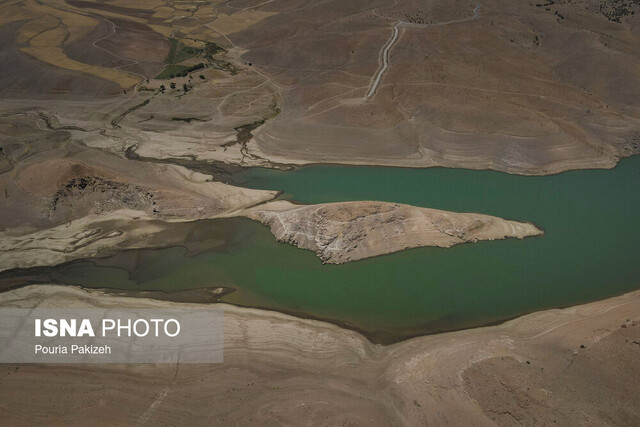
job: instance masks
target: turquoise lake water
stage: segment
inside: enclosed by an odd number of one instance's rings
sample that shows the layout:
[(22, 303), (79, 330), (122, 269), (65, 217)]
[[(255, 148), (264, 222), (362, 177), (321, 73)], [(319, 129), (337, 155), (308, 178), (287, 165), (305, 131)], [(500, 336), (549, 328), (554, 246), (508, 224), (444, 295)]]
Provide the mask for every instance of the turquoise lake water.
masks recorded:
[(283, 197), (305, 203), (315, 203), (354, 200), (379, 200), (460, 212), (475, 212), (535, 223), (546, 231), (543, 237), (468, 244), (447, 249), (421, 248), (341, 265), (322, 265), (313, 253), (276, 242), (266, 227), (248, 220), (212, 220), (212, 227), (234, 226), (237, 231), (224, 250), (210, 251), (186, 258), (183, 247), (140, 252), (135, 267), (128, 272), (114, 267), (98, 266), (91, 261), (75, 262), (56, 269), (57, 280), (96, 287), (171, 290), (224, 285), (238, 289), (224, 299), (234, 303), (272, 308), (346, 323), (384, 341), (390, 336), (400, 337), (487, 324), (539, 309), (569, 305), (604, 298), (640, 287), (640, 157), (623, 160), (614, 170), (585, 170), (544, 177), (515, 176), (496, 172), (437, 168), (431, 169), (331, 166), (310, 166), (291, 171), (251, 169), (233, 177), (245, 187), (285, 191)]

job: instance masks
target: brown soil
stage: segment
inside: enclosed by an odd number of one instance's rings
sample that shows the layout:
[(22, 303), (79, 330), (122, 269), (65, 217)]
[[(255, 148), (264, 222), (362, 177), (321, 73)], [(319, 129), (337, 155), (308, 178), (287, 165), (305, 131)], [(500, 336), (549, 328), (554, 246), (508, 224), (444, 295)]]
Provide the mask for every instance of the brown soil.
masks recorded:
[[(385, 347), (372, 345), (356, 333), (317, 321), (297, 319), (279, 313), (225, 306), (225, 363), (205, 365), (3, 365), (0, 386), (5, 424), (31, 424), (45, 418), (49, 423), (76, 424), (92, 419), (96, 425), (147, 423), (153, 424), (290, 425), (488, 425), (593, 424), (637, 425), (640, 416), (636, 402), (640, 384), (636, 361), (640, 355), (639, 292), (577, 307), (531, 314), (498, 326), (417, 338)], [(65, 287), (38, 286), (1, 294), (2, 306), (34, 307), (167, 307), (175, 303), (112, 296)]]
[(148, 78), (152, 78), (162, 70), (165, 65), (164, 61), (170, 49), (170, 43), (165, 37), (154, 31), (147, 25), (114, 18), (108, 18), (115, 26), (116, 32), (111, 36), (98, 42), (97, 45), (122, 57), (125, 57), (138, 63), (125, 69), (140, 72)]
[(119, 6), (107, 3), (78, 0), (67, 0), (66, 2), (74, 7), (83, 8), (87, 8), (106, 11), (124, 15), (127, 16), (132, 16), (145, 19), (151, 18), (155, 10), (134, 8)]
[(83, 99), (119, 93), (121, 89), (117, 84), (98, 78), (92, 77), (84, 73), (58, 69), (37, 60), (32, 57), (21, 52), (15, 42), (16, 35), (21, 23), (12, 23), (0, 27), (0, 67), (3, 77), (0, 81), (0, 97), (18, 99), (42, 98), (54, 95), (59, 99)]
[(500, 425), (578, 425), (599, 424), (627, 426), (635, 425), (640, 419), (640, 409), (635, 403), (640, 393), (640, 374), (636, 368), (640, 355), (640, 328), (636, 321), (623, 323), (624, 327), (592, 344), (582, 345), (574, 350), (555, 349), (532, 360), (520, 361), (512, 357), (493, 358), (474, 365), (465, 372), (464, 378), (471, 397), (477, 401), (487, 416)]

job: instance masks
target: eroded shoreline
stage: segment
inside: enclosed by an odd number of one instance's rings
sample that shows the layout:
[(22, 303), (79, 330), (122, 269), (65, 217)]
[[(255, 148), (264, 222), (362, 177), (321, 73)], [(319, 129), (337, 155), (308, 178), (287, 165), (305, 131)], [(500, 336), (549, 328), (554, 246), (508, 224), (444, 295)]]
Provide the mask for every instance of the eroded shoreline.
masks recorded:
[[(312, 422), (354, 422), (367, 425), (420, 424), (436, 417), (446, 423), (482, 423), (535, 420), (575, 421), (576, 410), (592, 421), (618, 423), (640, 416), (632, 396), (640, 389), (640, 378), (634, 375), (640, 319), (640, 290), (623, 295), (584, 305), (529, 314), (495, 326), (415, 338), (388, 346), (373, 345), (360, 335), (323, 322), (295, 318), (280, 313), (221, 305), (225, 312), (225, 363), (215, 365), (3, 365), (6, 372), (0, 381), (0, 395), (6, 404), (5, 418), (9, 423), (26, 422), (45, 413), (56, 422), (71, 423), (82, 420), (89, 410), (105, 424), (145, 420), (156, 423), (199, 422), (224, 419), (231, 423), (264, 422), (293, 422), (304, 415)], [(49, 285), (34, 286), (0, 294), (0, 307), (197, 307), (193, 305), (107, 295), (101, 292)], [(607, 399), (591, 400), (592, 393), (598, 393), (598, 371), (607, 379)], [(111, 391), (100, 396), (103, 405), (94, 406), (93, 383)], [(553, 394), (553, 399), (545, 398), (541, 388)], [(531, 405), (517, 405), (524, 398)], [(27, 394), (32, 397), (27, 401), (19, 397)], [(161, 404), (152, 405), (162, 395)]]
[[(553, 194), (560, 188), (570, 192), (580, 204), (573, 206), (571, 198), (560, 196), (561, 203), (554, 205), (553, 211), (581, 211), (584, 205), (590, 205), (589, 196), (601, 200), (610, 200), (609, 205), (614, 207), (622, 194), (627, 194), (629, 185), (624, 183), (633, 182), (638, 158), (624, 164), (623, 169), (612, 172), (577, 172), (553, 178), (544, 178), (545, 185), (537, 186), (538, 178), (522, 178), (488, 172), (486, 176), (494, 186), (503, 180), (513, 184), (513, 194), (498, 185), (494, 199), (486, 198), (482, 205), (477, 205), (478, 198), (474, 187), (468, 188), (467, 192), (456, 193), (460, 201), (456, 206), (444, 207), (452, 211), (462, 211), (468, 200), (474, 203), (478, 212), (506, 213), (506, 217), (520, 219), (535, 219), (535, 224), (540, 224), (551, 230), (550, 235), (542, 238), (489, 243), (480, 243), (449, 250), (436, 249), (425, 251), (419, 249), (362, 261), (358, 261), (354, 264), (356, 276), (350, 275), (348, 269), (344, 270), (329, 266), (327, 272), (314, 272), (319, 265), (314, 256), (307, 256), (296, 249), (286, 249), (265, 232), (267, 228), (248, 219), (238, 220), (251, 227), (241, 226), (244, 244), (236, 247), (233, 258), (213, 258), (201, 257), (199, 261), (183, 263), (186, 270), (203, 271), (185, 283), (190, 287), (204, 287), (208, 286), (237, 287), (250, 293), (231, 293), (224, 299), (235, 304), (285, 311), (294, 315), (307, 316), (309, 312), (322, 319), (333, 319), (337, 323), (363, 331), (377, 341), (386, 342), (421, 334), (454, 329), (461, 329), (490, 323), (542, 308), (572, 304), (585, 300), (573, 297), (562, 299), (547, 298), (532, 307), (510, 297), (511, 286), (485, 281), (479, 286), (495, 299), (508, 298), (510, 307), (523, 306), (512, 313), (489, 315), (489, 308), (494, 311), (504, 311), (501, 307), (486, 301), (478, 301), (489, 307), (474, 315), (478, 320), (462, 318), (457, 314), (466, 312), (464, 304), (447, 302), (448, 289), (455, 289), (460, 301), (465, 301), (476, 292), (474, 288), (452, 282), (457, 277), (457, 283), (473, 283), (473, 277), (461, 277), (455, 273), (460, 264), (472, 266), (470, 272), (479, 271), (476, 259), (489, 256), (494, 259), (501, 259), (516, 271), (521, 268), (529, 272), (528, 278), (511, 277), (506, 283), (519, 283), (521, 294), (528, 295), (527, 300), (538, 301), (538, 295), (541, 291), (529, 292), (530, 288), (540, 290), (564, 285), (548, 275), (538, 275), (519, 260), (527, 260), (532, 256), (530, 264), (539, 258), (539, 262), (544, 262), (548, 269), (562, 275), (572, 274), (575, 278), (582, 277), (577, 273), (570, 273), (571, 265), (554, 266), (548, 258), (535, 255), (546, 251), (548, 239), (571, 242), (583, 242), (579, 245), (587, 249), (592, 241), (604, 242), (609, 241), (620, 242), (620, 228), (625, 228), (623, 220), (620, 224), (619, 209), (613, 209), (618, 214), (601, 224), (602, 233), (584, 233), (585, 228), (583, 224), (575, 224), (568, 215), (538, 216), (538, 208), (545, 208), (531, 203), (530, 198), (534, 201), (541, 195)], [(124, 231), (137, 248), (157, 248), (181, 246), (182, 233), (192, 235), (195, 240), (186, 244), (189, 254), (196, 254), (203, 250), (226, 251), (224, 242), (236, 234), (237, 228), (225, 222), (237, 220), (227, 219), (202, 220), (194, 222), (173, 222), (165, 224), (161, 218), (147, 219), (143, 217), (125, 222), (111, 221), (104, 217), (99, 227), (104, 234), (116, 230)], [(355, 294), (361, 294), (366, 298), (397, 306), (415, 306), (411, 312), (418, 320), (407, 325), (405, 333), (388, 332), (388, 328), (378, 326), (367, 328), (368, 322), (363, 316), (349, 316), (350, 309), (331, 302), (330, 295)], [(586, 278), (586, 282), (592, 281), (591, 286), (574, 292), (589, 294), (588, 300), (594, 300), (630, 290), (620, 285), (624, 278), (635, 271), (627, 264), (622, 263), (615, 273), (607, 274), (608, 270), (593, 264), (599, 273)], [(177, 289), (184, 280), (183, 276), (176, 276), (172, 270), (165, 271), (163, 259), (169, 256), (176, 265), (182, 265), (182, 251), (175, 257), (169, 254), (159, 256), (155, 262), (156, 254), (164, 250), (148, 250), (151, 264), (141, 268), (147, 277), (154, 277), (154, 264), (159, 262), (157, 271), (164, 271), (168, 276), (167, 282), (172, 282), (169, 289)], [(427, 188), (436, 192), (442, 191), (430, 184), (434, 180), (446, 186), (460, 187), (461, 183), (452, 179), (461, 174), (463, 183), (470, 179), (476, 181), (474, 173), (442, 170), (446, 174), (426, 174), (424, 182)], [(360, 181), (369, 181), (371, 176), (380, 176), (383, 181), (391, 179), (399, 170), (360, 170), (354, 175), (343, 175), (341, 169), (335, 171), (338, 181), (350, 180), (355, 186)], [(397, 288), (403, 292), (419, 292), (427, 301), (435, 298), (446, 310), (441, 311), (426, 304), (413, 304), (405, 298), (397, 298), (398, 292), (385, 292), (384, 288)], [(264, 271), (264, 267), (290, 271), (299, 279), (290, 283), (285, 275), (266, 275), (255, 272)], [(118, 272), (123, 281), (109, 287), (134, 289), (139, 287), (135, 282), (127, 281), (127, 272), (132, 269), (124, 265), (126, 269)], [(309, 293), (309, 297), (303, 303), (292, 304), (290, 298), (298, 293), (295, 283), (306, 283), (304, 293)], [(496, 265), (485, 270), (479, 277), (496, 277), (504, 282), (502, 267)], [(612, 195), (611, 188), (618, 189), (614, 197), (601, 198), (593, 191), (603, 186), (611, 189), (606, 194)], [(84, 282), (74, 282), (97, 287), (102, 275), (101, 270), (97, 269), (86, 277), (95, 277), (96, 284)], [(220, 271), (224, 272), (226, 283), (211, 284), (206, 277), (220, 277)], [(163, 283), (154, 289), (154, 281), (140, 286), (144, 289), (164, 290), (169, 284)], [(369, 302), (370, 310), (375, 313), (385, 313), (387, 309)], [(128, 245), (111, 244), (107, 249), (118, 252), (127, 249)], [(73, 257), (84, 259), (81, 263), (89, 266), (93, 263), (80, 253), (75, 255), (71, 251)], [(603, 283), (610, 283), (606, 288), (613, 289), (610, 293), (598, 291)], [(294, 205), (296, 209), (315, 209), (321, 206)], [(136, 241), (136, 236), (143, 235), (149, 231), (153, 232), (142, 241)], [(303, 174), (301, 179), (294, 175), (294, 181), (315, 179)], [(528, 182), (538, 190), (539, 194), (522, 185)], [(260, 286), (275, 289), (274, 294), (260, 290)], [(269, 184), (266, 188), (280, 188), (277, 180)], [(558, 228), (566, 228), (568, 220), (572, 226), (560, 235)], [(236, 275), (233, 271), (247, 270), (249, 275)], [(434, 262), (444, 267), (432, 269), (427, 265)], [(346, 197), (342, 193), (337, 193), (331, 201)], [(411, 202), (420, 205), (431, 205), (418, 199)], [(265, 203), (250, 209), (269, 209)], [(256, 246), (251, 240), (254, 236), (259, 236), (260, 241)], [(292, 259), (291, 267), (278, 259)], [(296, 273), (296, 267), (304, 267), (305, 274)], [(587, 198), (583, 198), (581, 188), (586, 186)], [(286, 283), (292, 289), (283, 291), (282, 283)], [(430, 317), (419, 313), (431, 312), (438, 313)], [(313, 187), (304, 193), (313, 197)], [(370, 269), (375, 272), (369, 278), (365, 272)], [(44, 282), (56, 282), (55, 278), (45, 278)], [(323, 300), (327, 301), (315, 306), (314, 300)], [(582, 262), (582, 257), (576, 252), (577, 262)], [(580, 182), (581, 186), (574, 189), (574, 182)], [(466, 253), (477, 254), (471, 257), (460, 255)], [(334, 284), (343, 283), (344, 291)], [(301, 194), (300, 187), (296, 187), (295, 194)], [(415, 270), (422, 263), (428, 267)], [(481, 190), (484, 183), (480, 181), (477, 188)], [(504, 201), (504, 205), (496, 204), (498, 199)], [(517, 204), (521, 205), (517, 210), (510, 209)], [(429, 288), (420, 290), (420, 283)], [(363, 179), (353, 179), (363, 173)], [(411, 180), (415, 180), (413, 172), (409, 176)], [(591, 257), (591, 250), (583, 254)], [(365, 190), (364, 198), (371, 197)], [(209, 271), (205, 265), (214, 265)], [(591, 224), (586, 217), (584, 224)], [(288, 172), (282, 172), (282, 176), (288, 176)], [(553, 250), (556, 243), (550, 242)], [(97, 254), (102, 257), (110, 253)], [(414, 193), (408, 186), (407, 192)], [(307, 199), (311, 204), (317, 201)], [(635, 202), (628, 204), (631, 209)], [(383, 192), (387, 199), (391, 196)], [(132, 213), (131, 218), (139, 215)], [(331, 311), (333, 306), (340, 307)], [(404, 273), (398, 269), (413, 273)], [(313, 215), (304, 216), (312, 219)], [(379, 329), (387, 332), (378, 333)], [(562, 259), (570, 260), (563, 255)], [(630, 237), (626, 231), (624, 236)], [(329, 279), (332, 284), (325, 283)], [(252, 281), (258, 282), (258, 287)]]

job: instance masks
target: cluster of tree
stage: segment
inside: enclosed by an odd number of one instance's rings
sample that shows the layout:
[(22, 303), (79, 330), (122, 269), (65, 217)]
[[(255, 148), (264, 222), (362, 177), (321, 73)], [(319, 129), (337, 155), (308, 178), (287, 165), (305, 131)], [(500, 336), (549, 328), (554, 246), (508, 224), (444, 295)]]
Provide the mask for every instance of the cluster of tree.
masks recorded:
[[(640, 5), (640, 0), (601, 0), (598, 5), (599, 12), (611, 22), (621, 23), (621, 19), (625, 16), (628, 16), (636, 14), (632, 7)], [(539, 3), (534, 5), (537, 7), (544, 7), (546, 11), (552, 11), (550, 7), (557, 3), (553, 0), (549, 0), (545, 3)], [(565, 16), (555, 10), (554, 13), (557, 17), (559, 21), (564, 20)]]
[[(185, 83), (183, 85), (183, 90), (185, 94), (190, 90), (191, 90), (193, 86), (189, 84)], [(176, 83), (174, 82), (170, 82), (170, 85), (169, 85), (171, 89), (176, 89)], [(166, 89), (164, 85), (160, 85), (160, 92), (164, 93)]]
[(621, 23), (621, 18), (625, 16), (633, 15), (636, 13), (632, 9), (633, 5), (640, 6), (640, 0), (609, 0), (611, 1), (604, 2), (599, 5), (599, 9), (601, 14), (605, 16), (608, 20), (612, 22)]
[(425, 24), (428, 22), (429, 18), (429, 14), (422, 10), (418, 10), (415, 15), (413, 15), (405, 14), (404, 20), (407, 22), (421, 24)]
[(203, 63), (199, 63), (192, 66), (186, 68), (179, 72), (175, 74), (171, 74), (170, 73), (169, 78), (181, 77), (185, 77), (186, 76), (190, 73), (197, 70), (205, 68), (205, 64)]
[[(555, 4), (555, 1), (553, 0), (549, 0), (549, 1), (543, 4), (536, 4), (536, 7), (547, 7)], [(547, 10), (549, 10), (548, 8)]]
[(204, 56), (205, 58), (210, 59), (215, 55), (222, 52), (228, 52), (224, 48), (214, 43), (208, 42), (207, 41), (204, 51)]

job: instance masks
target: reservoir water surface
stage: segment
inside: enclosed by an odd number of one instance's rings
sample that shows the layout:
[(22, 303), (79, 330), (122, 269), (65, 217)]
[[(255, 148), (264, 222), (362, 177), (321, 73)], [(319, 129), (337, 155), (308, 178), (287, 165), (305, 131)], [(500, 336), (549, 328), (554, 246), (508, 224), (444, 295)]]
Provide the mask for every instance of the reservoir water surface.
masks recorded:
[(365, 332), (375, 340), (388, 341), (412, 335), (484, 325), (536, 310), (582, 303), (640, 288), (640, 156), (622, 161), (615, 169), (573, 171), (546, 177), (515, 176), (497, 172), (437, 168), (427, 169), (333, 166), (309, 166), (290, 171), (249, 169), (233, 177), (235, 181), (246, 187), (284, 191), (283, 197), (303, 203), (315, 203), (354, 200), (380, 200), (461, 212), (476, 212), (535, 223), (546, 231), (543, 237), (459, 245), (449, 249), (421, 248), (341, 265), (322, 265), (314, 253), (276, 242), (265, 226), (245, 219), (211, 221), (212, 227), (235, 226), (232, 239), (220, 250), (185, 256), (185, 249), (178, 247), (141, 252), (133, 266), (127, 270), (86, 260), (55, 267), (53, 279), (59, 282), (95, 287), (173, 291), (201, 287), (228, 286), (237, 289), (222, 300), (241, 305), (257, 306), (308, 315), (347, 324)]

